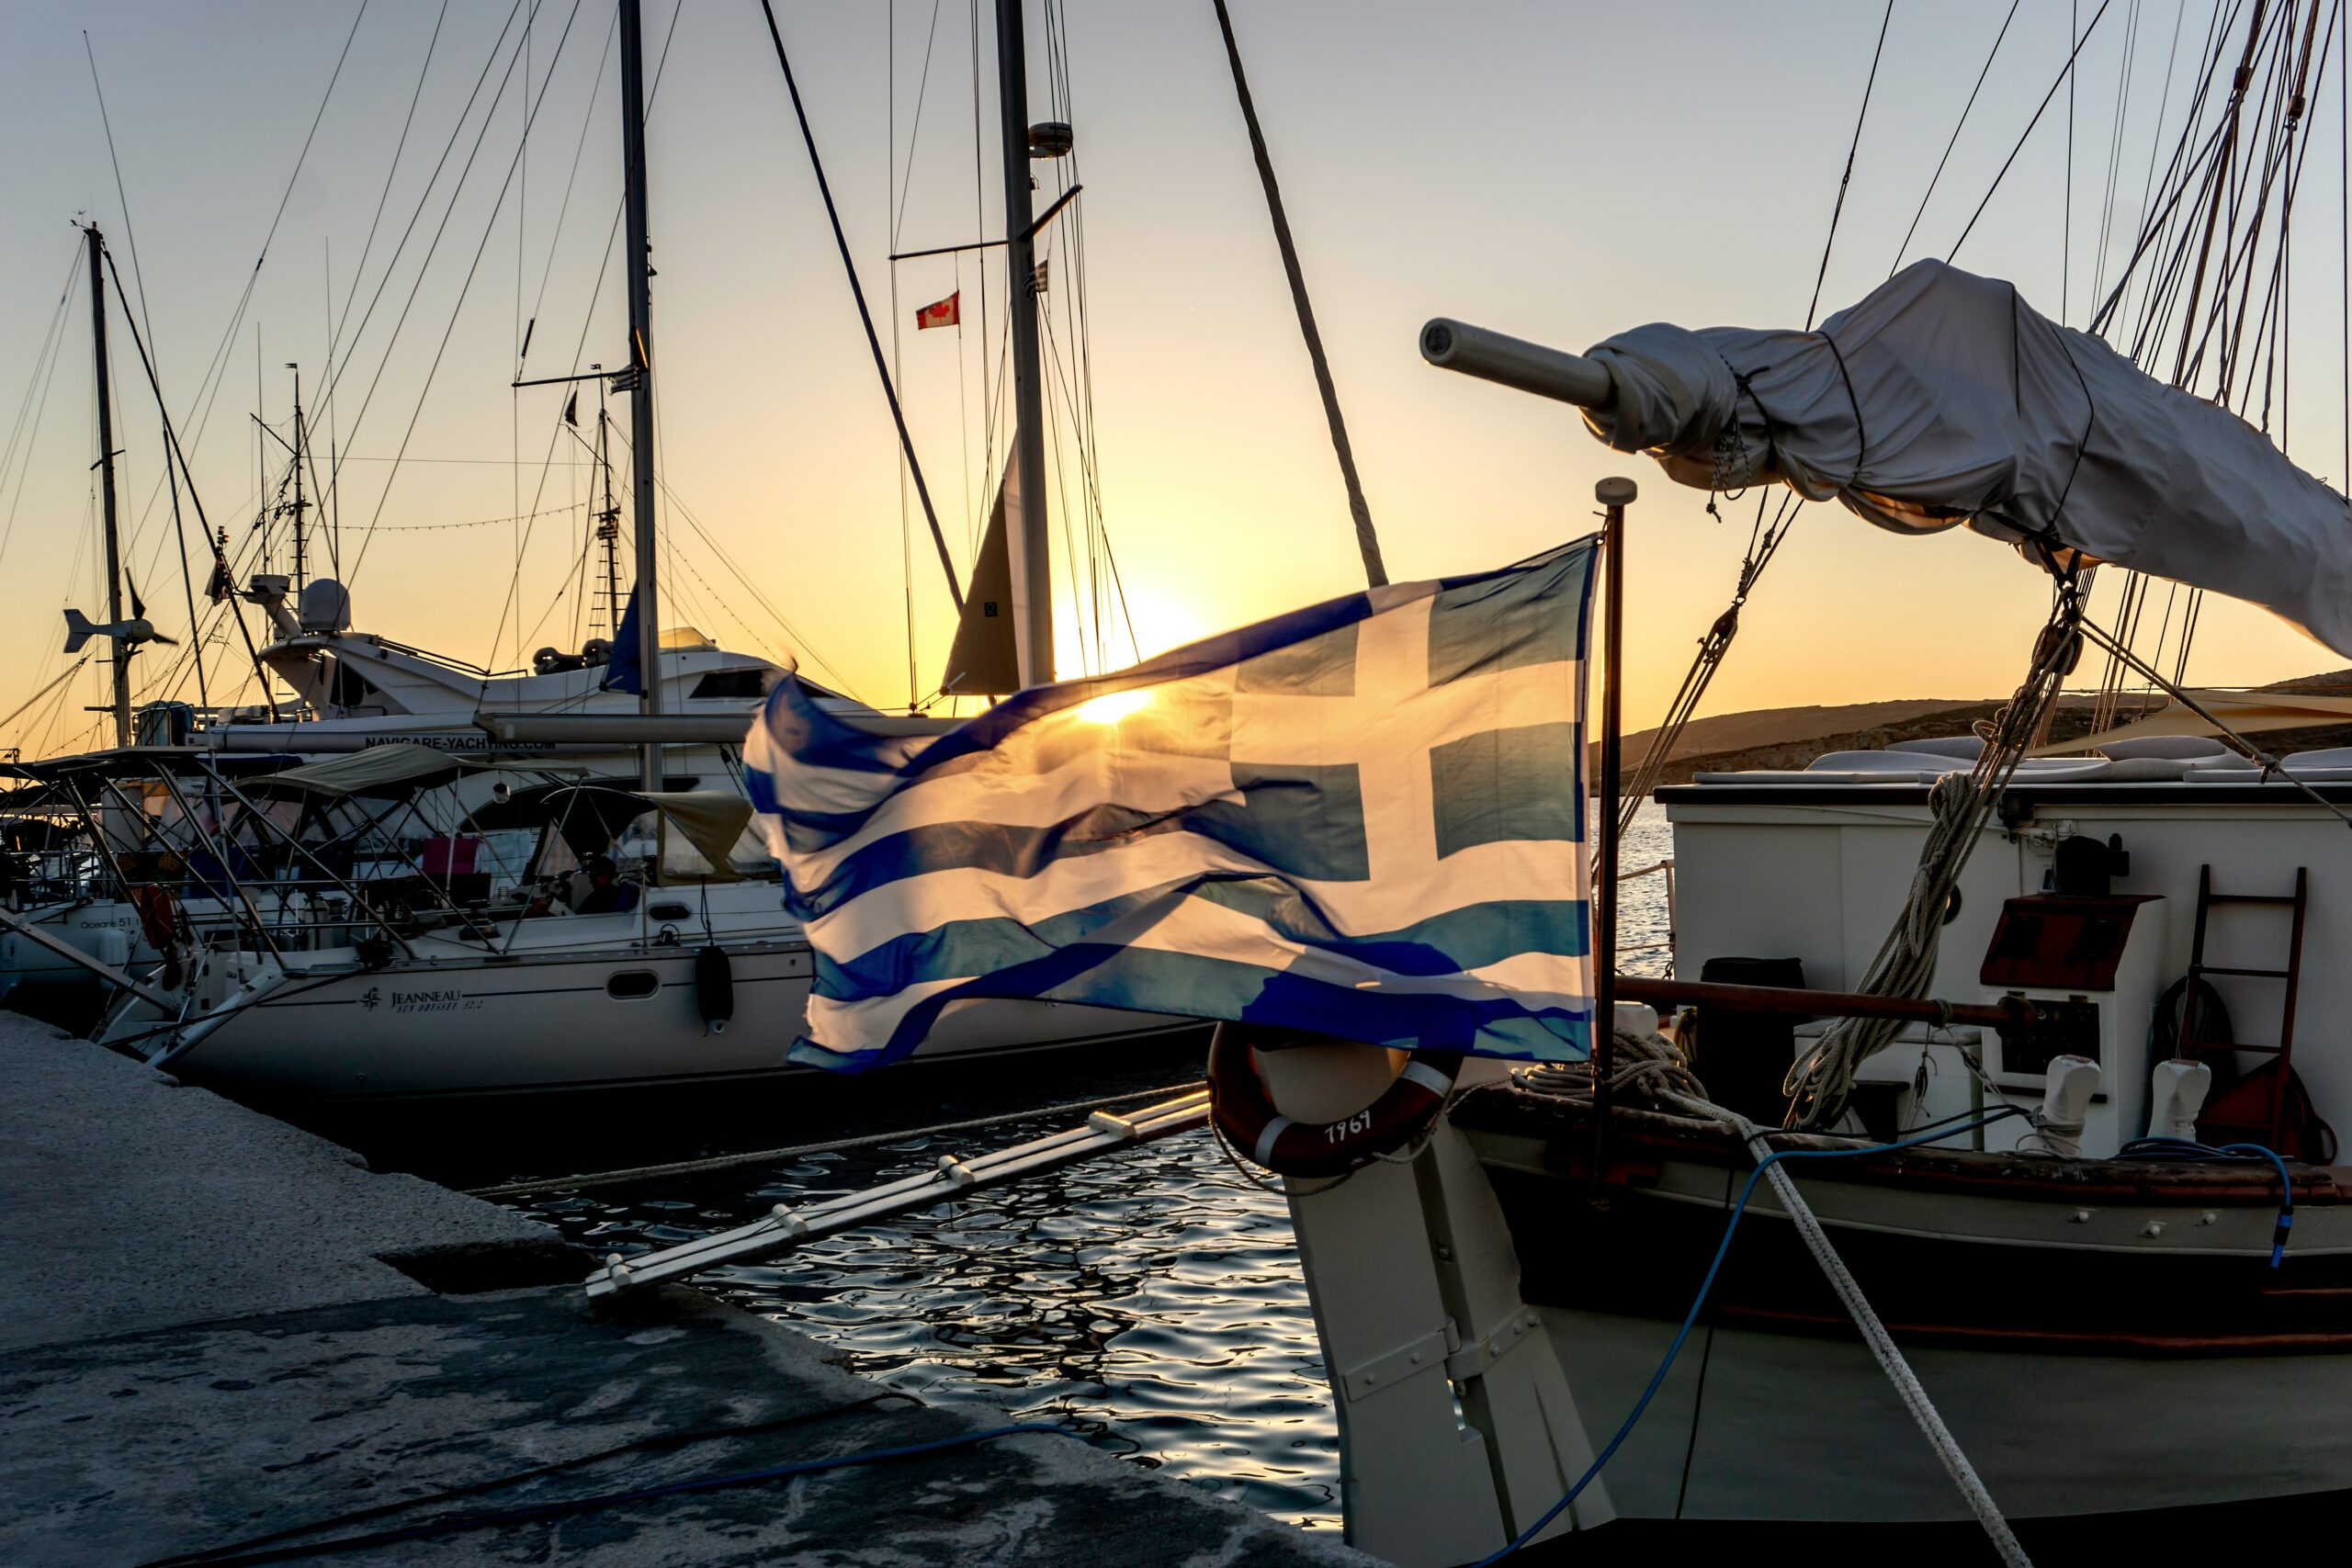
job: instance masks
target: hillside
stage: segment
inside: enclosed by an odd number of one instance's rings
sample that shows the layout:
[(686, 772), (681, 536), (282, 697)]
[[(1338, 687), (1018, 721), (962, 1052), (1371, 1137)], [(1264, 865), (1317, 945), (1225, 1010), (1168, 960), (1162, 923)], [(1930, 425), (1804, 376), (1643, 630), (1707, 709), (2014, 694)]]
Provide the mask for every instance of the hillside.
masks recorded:
[[(2002, 699), (1911, 699), (1868, 704), (1760, 709), (1695, 719), (1686, 727), (1660, 781), (1667, 784), (1688, 783), (1695, 773), (1764, 769), (1801, 769), (1824, 753), (1840, 750), (1882, 749), (1896, 741), (1962, 735), (1979, 719), (1990, 719)], [(2322, 747), (2352, 744), (2352, 725), (2262, 733), (2258, 742), (2276, 756)], [(2352, 694), (2352, 669), (2276, 682), (2260, 690)], [(2089, 696), (2066, 698), (2051, 730), (2054, 741), (2085, 732), (2093, 703)], [(1627, 737), (1623, 750), (1628, 771), (1639, 765), (1657, 731), (1652, 728)]]
[[(1983, 700), (1950, 698), (1901, 700), (1865, 704), (1770, 708), (1700, 717), (1686, 726), (1673, 753), (1677, 759), (1730, 752), (1871, 730), (1879, 727), (1899, 725), (1923, 716), (1985, 705)], [(1626, 736), (1623, 754), (1631, 760), (1645, 757), (1657, 731), (1654, 728)]]

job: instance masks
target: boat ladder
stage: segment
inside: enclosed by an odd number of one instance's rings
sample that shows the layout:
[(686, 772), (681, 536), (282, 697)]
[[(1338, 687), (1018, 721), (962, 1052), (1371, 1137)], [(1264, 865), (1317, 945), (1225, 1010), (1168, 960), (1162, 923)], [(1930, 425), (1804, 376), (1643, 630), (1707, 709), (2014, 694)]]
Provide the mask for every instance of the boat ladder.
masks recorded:
[[(2272, 1075), (2267, 1116), (2261, 1122), (2224, 1122), (2209, 1116), (2200, 1121), (2200, 1136), (2211, 1143), (2237, 1136), (2275, 1147), (2279, 1140), (2290, 1071), (2307, 902), (2307, 868), (2298, 866), (2292, 894), (2226, 894), (2213, 891), (2210, 863), (2200, 868), (2191, 956), (2184, 996), (2180, 1036), (2184, 1054), (2252, 1053), (2277, 1057), (2277, 1071)], [(2208, 975), (2283, 982), (2282, 1016), (2277, 1045), (2199, 1040), (2195, 1031), (2198, 994)], [(2215, 909), (2247, 906), (2288, 908), (2292, 914), (2286, 967), (2266, 968), (2214, 964), (2205, 962), (2210, 916)]]

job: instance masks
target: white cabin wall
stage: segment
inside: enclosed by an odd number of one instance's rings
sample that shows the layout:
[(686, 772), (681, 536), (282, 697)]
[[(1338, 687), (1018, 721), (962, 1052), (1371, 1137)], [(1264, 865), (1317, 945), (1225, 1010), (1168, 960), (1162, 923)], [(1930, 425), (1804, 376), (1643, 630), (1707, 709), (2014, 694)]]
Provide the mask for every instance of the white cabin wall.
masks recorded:
[[(2155, 928), (2157, 962), (2128, 966), (2116, 992), (2095, 998), (2113, 1013), (2111, 1074), (2133, 1080), (2116, 1089), (2118, 1134), (2137, 1135), (2132, 1111), (2145, 1105), (2145, 1042), (2158, 996), (2186, 973), (2191, 954), (2199, 867), (2211, 863), (2219, 892), (2289, 894), (2299, 865), (2307, 869), (2309, 890), (2294, 1065), (2325, 1118), (2352, 1133), (2352, 1051), (2339, 1025), (2352, 1003), (2352, 829), (2315, 804), (2165, 800), (2165, 784), (2144, 784), (2096, 802), (2041, 806), (2019, 835), (1989, 829), (1962, 876), (1962, 909), (1943, 935), (1932, 994), (1961, 1002), (1991, 998), (1978, 974), (2005, 899), (2040, 892), (2057, 837), (2120, 835), (2132, 866), (2113, 890), (2162, 897), (2141, 918)], [(1800, 957), (1812, 989), (1848, 989), (1859, 983), (1905, 898), (1928, 817), (1924, 805), (1715, 804), (1686, 797), (1670, 803), (1678, 882), (1677, 974), (1695, 980), (1705, 959), (1721, 954)], [(2211, 920), (2206, 960), (2218, 964), (2282, 968), (2288, 960), (2288, 911), (2225, 906)], [(2274, 981), (2216, 976), (2240, 1039), (2265, 1045), (2278, 1041), (2283, 987)]]
[(1762, 835), (1747, 824), (1675, 819), (1677, 919), (1676, 963), (1678, 976), (1696, 980), (1706, 959), (1719, 956), (1793, 957), (1802, 960), (1808, 987), (1843, 989), (1846, 976), (1841, 910), (1844, 888), (1836, 828), (1824, 826), (1785, 826)]

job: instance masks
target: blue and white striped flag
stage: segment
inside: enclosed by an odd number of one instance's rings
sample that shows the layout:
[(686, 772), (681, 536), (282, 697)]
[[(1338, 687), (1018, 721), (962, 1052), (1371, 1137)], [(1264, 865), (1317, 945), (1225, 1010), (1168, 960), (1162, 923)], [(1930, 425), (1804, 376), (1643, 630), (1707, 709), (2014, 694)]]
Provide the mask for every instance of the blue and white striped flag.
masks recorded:
[(942, 736), (887, 737), (860, 728), (788, 676), (772, 694), (744, 750), (752, 796), (816, 954), (816, 982), (794, 1061), (840, 1068), (888, 1064), (911, 1053), (947, 1003), (969, 998), (1025, 997), (1312, 1030), (1366, 1042), (1539, 1060), (1581, 1060), (1589, 1043), (1589, 879), (1585, 849), (1585, 660), (1597, 543), (1589, 537), (1502, 570), (1358, 592), (1201, 641), (1114, 675), (1028, 689)]

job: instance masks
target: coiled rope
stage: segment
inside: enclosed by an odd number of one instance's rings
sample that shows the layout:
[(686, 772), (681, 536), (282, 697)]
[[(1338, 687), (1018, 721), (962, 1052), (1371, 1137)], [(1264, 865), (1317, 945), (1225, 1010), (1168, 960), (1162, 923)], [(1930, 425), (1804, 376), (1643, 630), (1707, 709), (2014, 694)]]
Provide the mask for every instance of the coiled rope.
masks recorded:
[[(1971, 772), (1939, 778), (1928, 794), (1932, 822), (1914, 874), (1907, 901), (1855, 991), (1867, 996), (1925, 998), (1935, 974), (1942, 920), (1964, 867), (2016, 770), (2057, 705), (2064, 679), (2081, 657), (2083, 603), (2075, 578), (2070, 573), (2060, 578), (2056, 603), (2039, 637), (2026, 680), (1992, 720), (1976, 726), (1984, 746)], [(1904, 1026), (1900, 1021), (1845, 1019), (1833, 1021), (1814, 1049), (1797, 1060), (1782, 1085), (1790, 1102), (1786, 1126), (1818, 1129), (1842, 1116), (1860, 1065), (1891, 1043)]]

